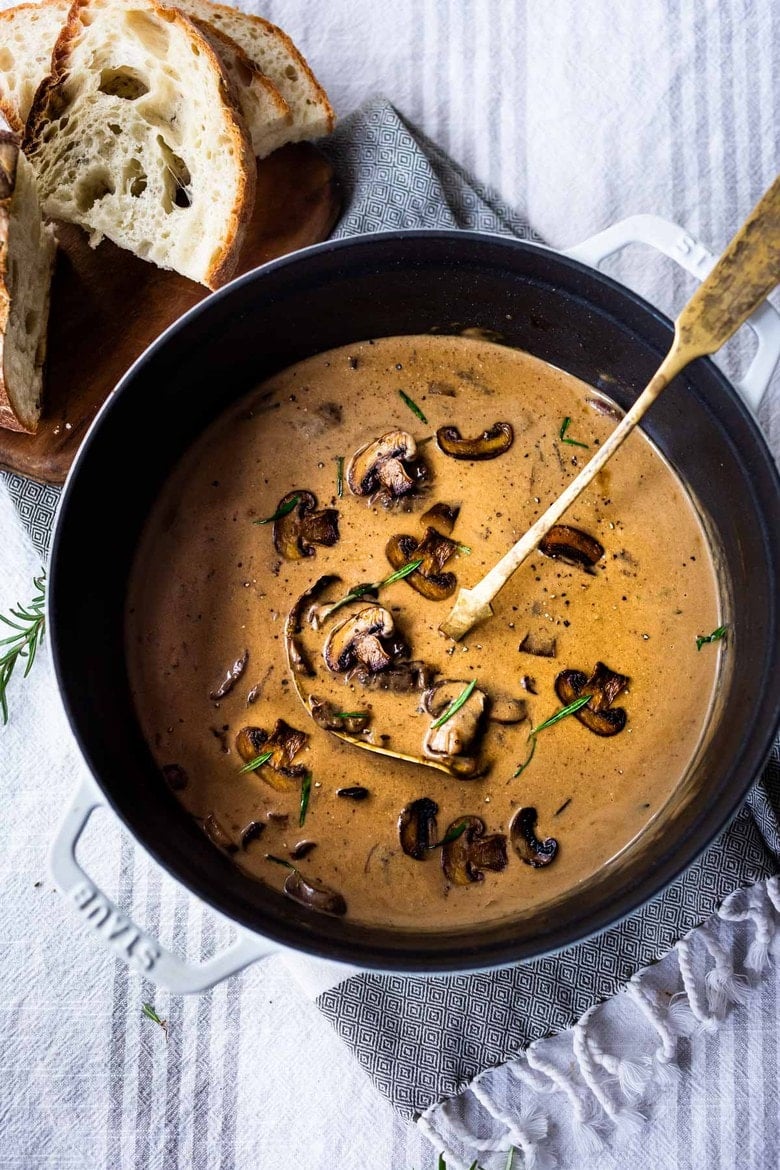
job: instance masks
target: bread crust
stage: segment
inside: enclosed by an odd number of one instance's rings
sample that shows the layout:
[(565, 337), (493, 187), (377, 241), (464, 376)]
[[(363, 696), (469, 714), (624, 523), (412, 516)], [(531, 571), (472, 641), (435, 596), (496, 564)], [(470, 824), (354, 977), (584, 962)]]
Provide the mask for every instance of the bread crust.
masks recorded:
[[(68, 4), (58, 0), (42, 0), (42, 3), (25, 3), (16, 5), (0, 12), (0, 45), (4, 39), (4, 30), (16, 20), (19, 13), (38, 11), (42, 8), (57, 8), (62, 10), (64, 22), (68, 9)], [(6, 119), (11, 129), (21, 135), (24, 130), (24, 120), (20, 116), (17, 106), (6, 98), (0, 92), (0, 111)]]
[(234, 19), (238, 16), (261, 27), (264, 31), (278, 38), (284, 45), (287, 51), (310, 82), (317, 95), (317, 98), (326, 117), (328, 134), (335, 128), (335, 113), (325, 91), (318, 81), (308, 63), (289, 36), (280, 28), (264, 18), (251, 13), (247, 13), (232, 7), (209, 0), (208, 8), (216, 13), (224, 14), (225, 19)]
[[(215, 289), (228, 281), (236, 269), (246, 230), (253, 214), (256, 188), (256, 163), (249, 132), (241, 113), (240, 99), (218, 54), (189, 18), (177, 9), (167, 7), (154, 0), (145, 0), (145, 4), (159, 19), (167, 23), (177, 23), (209, 62), (218, 77), (226, 126), (233, 145), (239, 169), (238, 187), (222, 246), (204, 275), (203, 282), (208, 288)], [(96, 0), (74, 0), (53, 50), (50, 75), (42, 80), (37, 89), (26, 123), (22, 147), (32, 161), (42, 141), (43, 131), (49, 122), (59, 117), (64, 106), (58, 111), (57, 106), (63, 102), (62, 91), (69, 78), (68, 64), (71, 47), (82, 29), (82, 13), (96, 6)]]
[[(13, 404), (10, 388), (5, 379), (5, 355), (6, 337), (11, 311), (13, 291), (8, 270), (8, 257), (10, 234), (12, 223), (12, 204), (16, 188), (19, 157), (21, 149), (18, 136), (14, 133), (0, 129), (0, 427), (23, 433), (34, 433), (37, 428), (37, 417), (31, 426), (20, 418)], [(51, 276), (54, 264), (55, 252), (53, 248), (49, 272), (49, 278), (45, 284), (44, 299), (41, 306), (42, 332), (38, 355), (41, 365), (45, 357), (46, 327), (48, 316)]]

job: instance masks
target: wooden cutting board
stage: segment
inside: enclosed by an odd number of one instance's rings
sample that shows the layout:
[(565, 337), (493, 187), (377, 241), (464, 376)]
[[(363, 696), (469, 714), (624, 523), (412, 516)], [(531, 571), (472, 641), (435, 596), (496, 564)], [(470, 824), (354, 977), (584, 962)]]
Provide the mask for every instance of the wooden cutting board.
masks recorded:
[[(207, 289), (176, 274), (158, 269), (105, 240), (97, 249), (90, 249), (85, 232), (73, 225), (62, 224), (57, 229), (60, 246), (53, 284), (44, 393), (44, 414), (36, 435), (23, 435), (0, 429), (0, 466), (54, 484), (63, 482), (85, 433), (103, 401), (132, 363), (165, 328), (209, 294)], [(316, 148), (305, 143), (286, 146), (258, 164), (257, 202), (236, 276), (265, 262), (327, 238), (341, 209), (334, 168)]]

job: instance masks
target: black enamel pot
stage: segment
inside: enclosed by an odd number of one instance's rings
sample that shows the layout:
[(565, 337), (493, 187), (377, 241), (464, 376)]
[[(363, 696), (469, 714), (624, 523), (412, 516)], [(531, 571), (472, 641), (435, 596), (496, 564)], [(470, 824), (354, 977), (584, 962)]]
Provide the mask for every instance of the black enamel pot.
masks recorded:
[[(84, 917), (125, 957), (174, 990), (197, 990), (280, 945), (363, 966), (405, 972), (443, 972), (492, 967), (537, 957), (602, 930), (656, 895), (711, 843), (736, 812), (767, 756), (778, 725), (780, 660), (776, 585), (780, 576), (780, 491), (776, 469), (764, 439), (738, 392), (709, 360), (698, 360), (656, 404), (643, 425), (687, 484), (713, 534), (729, 606), (730, 637), (716, 710), (701, 754), (666, 809), (641, 839), (586, 886), (559, 903), (522, 919), (444, 933), (395, 932), (315, 915), (243, 875), (212, 846), (166, 788), (141, 733), (130, 696), (123, 644), (123, 614), (128, 576), (141, 528), (171, 468), (205, 426), (244, 392), (280, 368), (328, 348), (375, 336), (480, 327), (608, 392), (626, 408), (654, 372), (672, 339), (671, 324), (650, 305), (580, 260), (531, 244), (470, 233), (410, 232), (326, 243), (263, 267), (212, 296), (165, 333), (124, 377), (86, 438), (63, 495), (52, 551), (49, 584), (49, 628), (56, 670), (68, 717), (94, 780), (77, 796), (51, 854), (54, 876)], [(238, 945), (198, 974), (190, 971), (118, 914), (75, 863), (74, 843), (92, 807), (106, 801), (140, 843), (184, 886), (242, 928)], [(640, 216), (579, 251), (592, 260), (641, 235), (703, 272), (707, 256), (671, 225)], [(780, 320), (767, 308), (758, 320), (763, 344), (748, 384), (767, 379), (776, 358)], [(675, 518), (658, 516), (658, 540)]]

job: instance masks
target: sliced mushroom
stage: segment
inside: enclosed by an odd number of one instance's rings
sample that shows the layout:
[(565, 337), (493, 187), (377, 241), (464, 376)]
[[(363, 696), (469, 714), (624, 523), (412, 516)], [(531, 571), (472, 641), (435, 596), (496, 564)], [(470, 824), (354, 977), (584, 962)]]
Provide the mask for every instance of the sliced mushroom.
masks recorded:
[(313, 678), (315, 672), (305, 655), (300, 644), (299, 637), (301, 633), (304, 614), (307, 609), (329, 586), (341, 580), (337, 575), (324, 575), (299, 597), (290, 611), (285, 622), (284, 634), (290, 668), (294, 674)]
[(528, 718), (527, 705), (525, 700), (506, 695), (491, 694), (488, 707), (488, 719), (492, 722), (507, 725), (519, 724)]
[(343, 673), (361, 662), (372, 674), (386, 669), (392, 663), (392, 655), (383, 644), (382, 639), (389, 639), (394, 632), (394, 624), (390, 613), (381, 606), (369, 606), (342, 620), (329, 634), (323, 649), (324, 662), (332, 672)]
[(460, 510), (459, 506), (453, 506), (440, 502), (435, 504), (420, 516), (420, 522), (423, 527), (431, 526), (443, 535), (447, 536), (451, 535)]
[[(476, 746), (486, 706), (486, 694), (478, 689), (474, 689), (467, 699), (453, 715), (438, 727), (430, 726), (423, 739), (423, 756), (445, 762), (465, 778), (478, 773), (478, 760), (471, 750)], [(469, 682), (462, 680), (441, 680), (424, 693), (422, 706), (433, 718), (435, 723), (451, 704), (463, 694)]]
[(386, 546), (386, 555), (393, 568), (398, 569), (412, 561), (422, 557), (422, 564), (403, 579), (420, 594), (430, 600), (443, 600), (452, 595), (457, 587), (456, 574), (440, 571), (457, 550), (458, 545), (432, 527), (428, 527), (422, 540), (418, 542), (412, 536), (398, 535), (391, 537)]
[(466, 823), (465, 829), (451, 839), (442, 849), (442, 867), (449, 882), (455, 885), (467, 885), (484, 879), (484, 870), (501, 871), (507, 866), (507, 846), (505, 834), (485, 835), (485, 824), (480, 818), (473, 816), (459, 819), (448, 828), (447, 833)]
[(364, 731), (370, 721), (370, 714), (362, 712), (358, 714), (340, 713), (337, 707), (329, 702), (310, 695), (308, 699), (308, 704), (311, 715), (315, 723), (323, 729), (329, 731), (341, 731), (353, 735), (357, 735)]
[(459, 430), (456, 426), (441, 427), (436, 433), (437, 444), (444, 453), (453, 458), (463, 460), (487, 460), (495, 458), (509, 450), (514, 440), (514, 433), (511, 424), (507, 422), (497, 422), (474, 439), (463, 439)]
[(425, 466), (416, 460), (417, 446), (414, 439), (408, 432), (396, 430), (388, 432), (362, 447), (352, 455), (346, 469), (346, 480), (351, 491), (357, 496), (374, 496), (376, 501), (386, 506), (413, 491), (425, 476)]
[(241, 758), (247, 763), (270, 750), (272, 754), (266, 763), (253, 770), (273, 787), (280, 791), (289, 791), (296, 787), (294, 781), (302, 778), (308, 770), (302, 765), (295, 765), (292, 761), (308, 742), (309, 735), (292, 727), (281, 719), (276, 722), (270, 738), (261, 727), (247, 726), (239, 731), (236, 738), (236, 749)]
[(343, 916), (347, 910), (346, 902), (341, 894), (315, 879), (305, 878), (296, 868), (288, 875), (283, 887), (284, 892), (288, 897), (309, 909), (335, 916)]
[(316, 842), (312, 840), (302, 840), (295, 845), (289, 852), (290, 857), (294, 860), (301, 860), (310, 854), (316, 847)]
[(604, 549), (598, 540), (580, 529), (567, 525), (554, 525), (540, 542), (538, 548), (546, 556), (591, 569), (604, 555)]
[(214, 815), (212, 812), (203, 820), (203, 829), (213, 844), (229, 853), (235, 853), (239, 848)]
[(370, 690), (379, 690), (395, 693), (423, 692), (430, 687), (438, 669), (422, 661), (397, 662), (379, 674), (373, 674), (365, 665), (361, 664), (351, 670), (347, 676), (348, 682), (354, 682)]
[(241, 834), (241, 846), (245, 851), (251, 843), (261, 837), (265, 830), (266, 826), (263, 822), (255, 821), (251, 821), (244, 829)]
[(556, 657), (557, 649), (557, 641), (555, 637), (551, 637), (535, 632), (528, 632), (520, 643), (518, 648), (520, 652), (546, 658), (552, 658)]
[(629, 677), (610, 670), (603, 662), (598, 662), (590, 677), (578, 670), (565, 670), (558, 674), (555, 681), (556, 693), (562, 704), (567, 705), (573, 702), (582, 694), (591, 693), (590, 701), (574, 713), (576, 718), (598, 736), (613, 736), (624, 729), (627, 719), (627, 714), (624, 708), (614, 708), (610, 705), (627, 687), (630, 681)]
[(228, 668), (224, 678), (209, 694), (209, 698), (215, 701), (218, 701), (225, 697), (233, 688), (242, 676), (246, 668), (249, 657), (249, 651), (245, 649), (241, 656), (234, 661)]
[(420, 798), (405, 807), (399, 816), (398, 825), (400, 843), (405, 854), (417, 860), (425, 860), (431, 848), (435, 845), (437, 836), (436, 817), (439, 810), (436, 802), (428, 798)]
[[(317, 510), (317, 499), (311, 492), (297, 490), (286, 494), (279, 502), (276, 512), (281, 513), (273, 524), (273, 543), (279, 555), (288, 560), (295, 560), (315, 555), (316, 550), (313, 545), (318, 544), (329, 547), (337, 543), (339, 537), (338, 524), (339, 516), (335, 509)], [(294, 506), (287, 511), (286, 506), (295, 500)]]
[(538, 692), (536, 686), (536, 679), (528, 674), (522, 676), (520, 681), (522, 688), (531, 694), (536, 695)]
[(530, 807), (518, 809), (511, 822), (509, 829), (511, 844), (523, 862), (535, 868), (540, 868), (550, 864), (556, 857), (558, 850), (558, 841), (551, 837), (541, 840), (536, 837), (537, 809)]

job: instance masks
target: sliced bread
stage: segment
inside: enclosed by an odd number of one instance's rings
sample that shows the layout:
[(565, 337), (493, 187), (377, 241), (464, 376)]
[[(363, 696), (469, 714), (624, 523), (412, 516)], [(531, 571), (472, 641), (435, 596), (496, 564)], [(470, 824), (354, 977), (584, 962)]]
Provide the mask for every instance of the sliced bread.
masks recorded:
[(22, 153), (16, 135), (0, 130), (0, 426), (18, 431), (32, 432), (36, 430), (41, 410), (42, 376), (45, 354), (51, 278), (57, 245), (52, 228), (44, 226), (32, 169)]
[(65, 23), (71, 0), (49, 0), (42, 4), (26, 3), (0, 12), (0, 108), (12, 129), (22, 132), (37, 87), (49, 71), (52, 52), (57, 38)]
[(289, 140), (292, 118), (290, 107), (277, 88), (257, 67), (238, 44), (223, 32), (192, 14), (190, 18), (204, 38), (208, 41), (223, 63), (230, 77), (241, 104), (241, 108), (249, 130), (255, 156), (260, 160)]
[(248, 131), (227, 71), (210, 44), (185, 15), (149, 0), (75, 0), (52, 54), (51, 73), (39, 86), (27, 120), (23, 148), (33, 164), (45, 213), (50, 217), (78, 223), (90, 231), (94, 245), (104, 236), (141, 257), (214, 288), (231, 277), (254, 203), (256, 168)]
[(199, 17), (226, 34), (239, 45), (263, 73), (272, 81), (292, 110), (292, 125), (286, 141), (290, 142), (320, 138), (330, 133), (335, 125), (335, 115), (325, 92), (291, 39), (278, 27), (260, 17), (242, 12), (235, 8), (205, 0), (176, 0), (176, 6), (188, 15)]

